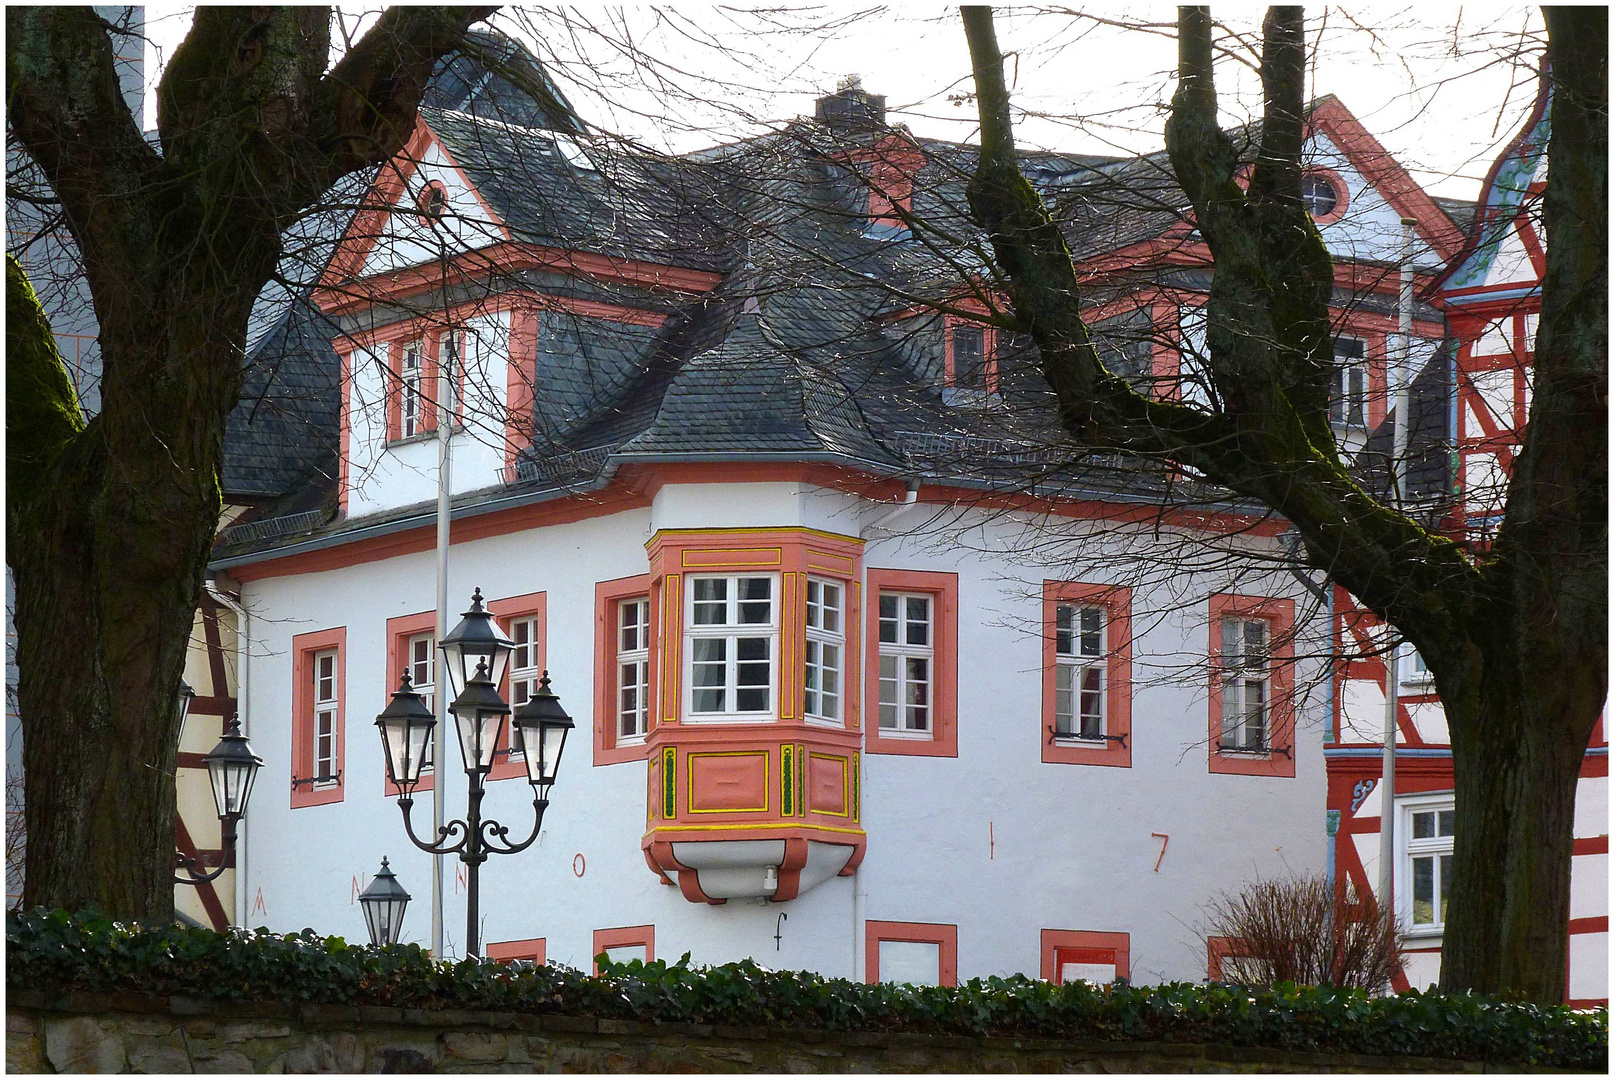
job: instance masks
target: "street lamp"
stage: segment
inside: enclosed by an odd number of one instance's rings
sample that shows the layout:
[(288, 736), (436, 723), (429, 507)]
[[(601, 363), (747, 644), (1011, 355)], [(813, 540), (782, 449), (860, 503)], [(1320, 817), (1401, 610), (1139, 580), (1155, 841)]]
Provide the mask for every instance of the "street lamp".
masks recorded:
[(380, 870), (358, 898), (365, 920), (371, 944), (378, 947), (397, 944), (405, 909), (411, 897), (400, 885), (384, 857)]
[(238, 718), (232, 717), (228, 731), (214, 748), (203, 759), (208, 771), (217, 814), (221, 821), (221, 862), (211, 873), (203, 873), (199, 860), (176, 851), (176, 868), (184, 874), (176, 873), (174, 879), (177, 884), (197, 885), (214, 880), (234, 865), (238, 823), (245, 813), (257, 771), (262, 765), (262, 760), (253, 753), (247, 740), (241, 733)]
[(421, 759), (437, 721), (405, 677), (388, 706), (377, 718), (390, 778), (399, 790), (398, 803), (409, 839), (416, 847), (433, 854), (458, 854), (467, 869), (467, 955), (478, 954), (479, 868), (490, 854), (516, 854), (537, 840), (567, 734), (574, 725), (549, 687), (548, 672), (543, 673), (540, 690), (515, 714), (514, 728), (524, 747), (529, 784), (533, 787), (535, 820), (529, 837), (512, 843), (507, 826), (481, 816), (481, 806), (500, 735), (511, 710), (497, 689), (515, 644), (502, 634), (483, 607), (479, 588), (461, 622), (441, 642), (456, 697), (448, 707), (454, 716), (468, 785), (467, 817), (439, 827), (436, 837), (425, 842), (414, 833), (411, 818), (414, 790), (420, 781)]

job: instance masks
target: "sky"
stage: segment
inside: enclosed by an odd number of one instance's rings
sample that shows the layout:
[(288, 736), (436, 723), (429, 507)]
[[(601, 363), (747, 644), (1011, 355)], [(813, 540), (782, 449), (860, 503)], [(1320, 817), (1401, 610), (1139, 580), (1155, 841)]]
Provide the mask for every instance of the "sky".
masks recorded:
[[(975, 130), (969, 59), (956, 7), (929, 5), (741, 8), (680, 3), (677, 7), (505, 8), (493, 24), (532, 46), (585, 120), (660, 148), (683, 152), (763, 129), (764, 124), (811, 113), (814, 98), (856, 73), (870, 92), (887, 95), (890, 118), (923, 136), (971, 141)], [(1308, 8), (1308, 35), (1315, 49), (1308, 91), (1335, 94), (1431, 194), (1473, 200), (1490, 165), (1521, 123), (1534, 97), (1541, 32), (1537, 11), (1520, 6), (1372, 3)], [(1084, 7), (1081, 14), (1048, 8), (1000, 7), (995, 18), (1018, 115), (1016, 136), (1023, 147), (1100, 154), (1131, 154), (1159, 150), (1173, 82), (1175, 7), (1112, 4)], [(1213, 10), (1225, 23), (1217, 75), (1226, 125), (1241, 123), (1260, 112), (1255, 65), (1262, 8), (1232, 3)], [(165, 60), (189, 27), (191, 7), (147, 5), (148, 81), (154, 83)], [(353, 37), (374, 18), (374, 4), (341, 8)]]

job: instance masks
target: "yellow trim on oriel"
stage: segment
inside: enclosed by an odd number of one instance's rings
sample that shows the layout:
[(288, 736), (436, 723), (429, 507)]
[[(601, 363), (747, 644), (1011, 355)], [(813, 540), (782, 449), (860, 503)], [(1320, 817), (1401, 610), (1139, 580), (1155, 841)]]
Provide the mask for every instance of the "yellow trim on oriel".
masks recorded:
[(810, 808), (813, 813), (851, 818), (851, 792), (848, 785), (849, 763), (847, 757), (830, 754), (817, 753), (809, 751), (809, 759), (818, 759), (840, 763), (842, 774), (842, 786), (843, 810), (839, 812), (819, 809), (815, 807)]
[(713, 537), (736, 534), (749, 535), (771, 533), (786, 533), (819, 536), (834, 541), (851, 543), (863, 548), (866, 542), (858, 537), (834, 533), (812, 527), (792, 525), (717, 528), (659, 528), (645, 544), (647, 549), (654, 544), (659, 537), (690, 536)]
[(789, 822), (769, 822), (732, 824), (684, 825), (679, 824), (656, 826), (651, 832), (712, 831), (726, 831), (752, 829), (792, 829), (838, 833), (862, 836), (866, 835), (865, 831), (859, 828), (851, 828), (791, 821)]

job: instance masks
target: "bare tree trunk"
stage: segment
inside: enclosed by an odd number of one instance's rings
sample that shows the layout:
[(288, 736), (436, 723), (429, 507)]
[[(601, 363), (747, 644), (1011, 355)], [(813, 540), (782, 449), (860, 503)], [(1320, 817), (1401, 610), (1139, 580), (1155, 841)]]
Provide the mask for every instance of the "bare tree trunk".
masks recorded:
[(172, 915), (178, 687), (207, 558), (221, 511), (219, 482), (225, 421), (239, 397), (248, 315), (280, 255), (280, 232), (345, 174), (396, 154), (414, 131), (416, 106), (439, 57), (459, 46), (467, 26), (491, 12), (485, 8), (391, 8), (328, 73), (329, 8), (200, 8), (158, 91), (161, 154), (148, 145), (123, 101), (105, 26), (91, 8), (32, 8), (7, 9), (8, 121), (56, 191), (84, 262), (101, 331), (101, 414), (84, 424), (39, 309), (16, 267), (8, 267), (8, 560), (14, 571), (28, 834), (25, 903), (96, 908), (122, 919), (168, 919)]
[(1560, 1001), (1564, 993), (1575, 792), (1582, 760), (1607, 694), (1607, 8), (1546, 8), (1552, 93), (1549, 175), (1544, 208), (1547, 254), (1529, 426), (1509, 489), (1506, 514), (1486, 575), (1492, 602), (1470, 634), (1481, 658), (1477, 677), (1439, 682), (1452, 736), (1457, 792), (1454, 901), (1442, 955), (1442, 987), (1518, 993), (1537, 1001)]

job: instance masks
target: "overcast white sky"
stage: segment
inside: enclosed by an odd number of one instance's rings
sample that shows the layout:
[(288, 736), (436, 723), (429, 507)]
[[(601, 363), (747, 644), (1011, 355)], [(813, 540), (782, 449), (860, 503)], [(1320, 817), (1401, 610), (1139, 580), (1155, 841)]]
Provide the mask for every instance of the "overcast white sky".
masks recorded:
[[(892, 117), (925, 136), (972, 140), (974, 116), (967, 50), (955, 7), (924, 5), (871, 8), (832, 4), (794, 10), (683, 5), (667, 8), (503, 9), (494, 24), (533, 46), (585, 120), (665, 148), (687, 150), (758, 130), (760, 122), (811, 113), (813, 99), (847, 74), (860, 74), (868, 90), (887, 95)], [(1306, 9), (1316, 51), (1310, 91), (1336, 94), (1431, 193), (1472, 200), (1490, 163), (1518, 126), (1535, 95), (1534, 68), (1540, 45), (1540, 16), (1533, 7), (1379, 3)], [(998, 30), (1019, 107), (1027, 112), (1017, 131), (1021, 145), (1091, 153), (1134, 153), (1158, 149), (1173, 83), (1175, 7), (1112, 4), (1083, 8), (1083, 14), (1025, 7), (998, 9)], [(154, 83), (160, 65), (189, 27), (191, 7), (147, 5), (148, 76)], [(1231, 56), (1217, 68), (1228, 124), (1240, 122), (1259, 111), (1252, 68)], [(1258, 43), (1261, 7), (1219, 4), (1214, 13), (1250, 46)], [(374, 5), (352, 5), (349, 25), (360, 26)]]

